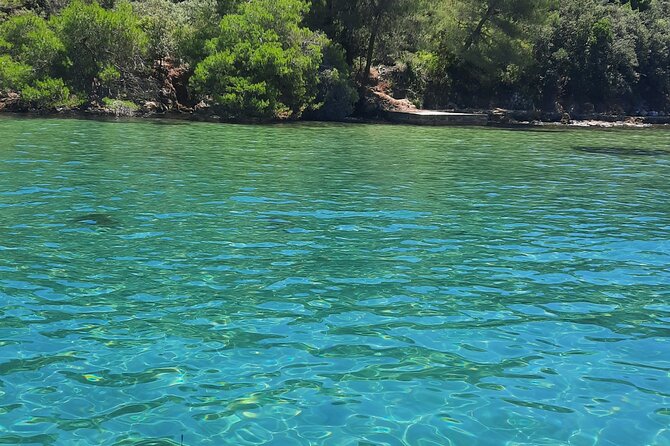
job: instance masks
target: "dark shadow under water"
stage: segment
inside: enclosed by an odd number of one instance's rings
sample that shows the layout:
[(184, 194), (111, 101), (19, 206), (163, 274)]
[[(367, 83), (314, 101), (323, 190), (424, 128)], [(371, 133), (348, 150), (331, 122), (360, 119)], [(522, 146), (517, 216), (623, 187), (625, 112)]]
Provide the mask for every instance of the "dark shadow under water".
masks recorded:
[(636, 148), (616, 147), (604, 147), (582, 146), (573, 147), (573, 149), (580, 152), (605, 155), (630, 156), (659, 156), (670, 155), (670, 151), (659, 149)]
[(79, 216), (70, 220), (74, 223), (93, 225), (100, 227), (109, 228), (119, 227), (119, 222), (112, 218), (110, 215), (102, 213), (92, 213)]

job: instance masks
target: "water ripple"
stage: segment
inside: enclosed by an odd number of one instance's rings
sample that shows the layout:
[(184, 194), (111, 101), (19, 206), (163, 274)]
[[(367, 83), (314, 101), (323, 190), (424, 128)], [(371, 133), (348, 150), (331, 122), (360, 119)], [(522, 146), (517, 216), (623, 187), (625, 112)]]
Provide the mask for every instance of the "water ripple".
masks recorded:
[(670, 343), (670, 272), (668, 131), (547, 131), (543, 132), (312, 124), (256, 127), (201, 124), (160, 125), (150, 122), (2, 119), (0, 123), (0, 368), (0, 444), (158, 446), (183, 445), (309, 445), (436, 444), (501, 445), (670, 444)]

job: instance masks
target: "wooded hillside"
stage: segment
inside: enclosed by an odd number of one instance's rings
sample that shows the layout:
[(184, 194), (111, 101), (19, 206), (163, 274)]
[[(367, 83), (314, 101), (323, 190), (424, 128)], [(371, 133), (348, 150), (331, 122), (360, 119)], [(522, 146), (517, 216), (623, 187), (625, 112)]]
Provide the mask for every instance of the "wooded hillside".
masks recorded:
[(115, 110), (208, 110), (225, 118), (288, 118), (341, 119), (354, 113), (367, 84), (382, 81), (395, 98), (405, 98), (424, 108), (486, 108), (641, 114), (664, 114), (670, 111), (670, 0), (315, 0), (311, 3), (301, 0), (104, 0), (99, 3), (82, 0), (0, 0), (0, 96), (6, 108), (29, 109), (104, 107)]

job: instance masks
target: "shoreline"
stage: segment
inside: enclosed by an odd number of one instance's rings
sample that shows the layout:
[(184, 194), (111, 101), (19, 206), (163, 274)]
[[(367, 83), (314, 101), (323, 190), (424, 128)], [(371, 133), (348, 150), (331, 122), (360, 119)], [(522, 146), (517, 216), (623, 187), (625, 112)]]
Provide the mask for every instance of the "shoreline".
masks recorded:
[(253, 118), (239, 119), (225, 119), (213, 114), (203, 114), (174, 111), (160, 113), (152, 112), (138, 112), (130, 114), (117, 114), (100, 110), (87, 111), (83, 110), (23, 111), (0, 110), (0, 117), (5, 116), (33, 118), (68, 118), (105, 121), (130, 120), (165, 120), (250, 125), (264, 125), (319, 122), (328, 123), (406, 125), (420, 127), (430, 126), (435, 127), (482, 127), (507, 129), (577, 129), (582, 128), (605, 129), (634, 129), (655, 128), (666, 129), (670, 128), (670, 116), (657, 117), (600, 115), (598, 120), (590, 117), (579, 119), (572, 119), (568, 122), (552, 119), (520, 120), (512, 118), (518, 113), (527, 114), (531, 112), (510, 112), (509, 119), (500, 119), (497, 111), (457, 111), (453, 113), (477, 113), (489, 115), (487, 124), (465, 125), (460, 124), (436, 125), (429, 125), (413, 123), (398, 123), (384, 117), (347, 117), (342, 120), (324, 121), (301, 119), (288, 119), (290, 120)]

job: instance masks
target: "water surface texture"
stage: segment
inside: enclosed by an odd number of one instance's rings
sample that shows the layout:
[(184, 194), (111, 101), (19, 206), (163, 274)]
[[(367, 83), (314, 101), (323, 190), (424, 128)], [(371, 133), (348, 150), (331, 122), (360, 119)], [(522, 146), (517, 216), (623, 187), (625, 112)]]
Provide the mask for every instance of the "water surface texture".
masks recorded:
[(0, 126), (0, 444), (156, 446), (183, 445), (357, 445), (670, 445), (670, 130), (545, 131), (308, 124), (265, 126), (2, 118)]

